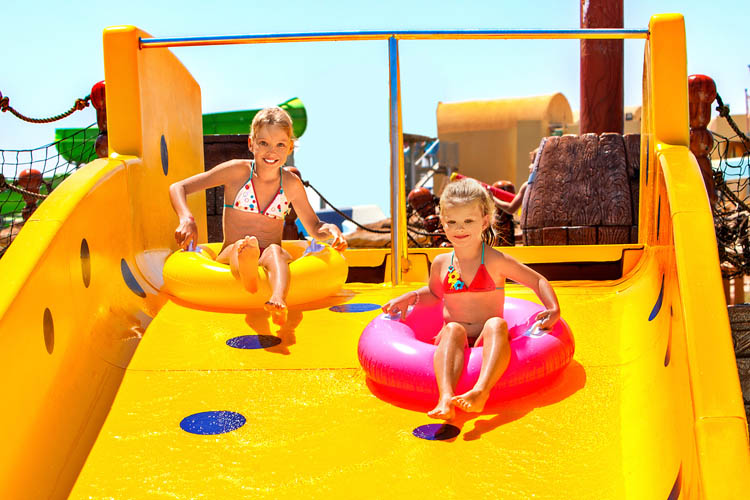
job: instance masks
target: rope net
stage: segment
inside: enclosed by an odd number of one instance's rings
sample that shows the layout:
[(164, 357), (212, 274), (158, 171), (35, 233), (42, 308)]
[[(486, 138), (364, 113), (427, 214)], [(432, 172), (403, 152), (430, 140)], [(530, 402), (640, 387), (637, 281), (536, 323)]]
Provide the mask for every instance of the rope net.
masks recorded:
[(0, 149), (0, 258), (4, 254), (24, 223), (43, 200), (53, 189), (80, 167), (96, 158), (95, 143), (98, 132), (95, 123), (83, 129), (63, 129), (61, 139), (49, 144), (34, 149), (18, 150)]
[(721, 113), (722, 117), (727, 120), (735, 134), (728, 138), (713, 131), (714, 145), (710, 156), (713, 160), (713, 176), (717, 197), (713, 215), (722, 274), (723, 278), (729, 279), (750, 274), (750, 242), (748, 231), (750, 212), (750, 139), (741, 132), (728, 113)]

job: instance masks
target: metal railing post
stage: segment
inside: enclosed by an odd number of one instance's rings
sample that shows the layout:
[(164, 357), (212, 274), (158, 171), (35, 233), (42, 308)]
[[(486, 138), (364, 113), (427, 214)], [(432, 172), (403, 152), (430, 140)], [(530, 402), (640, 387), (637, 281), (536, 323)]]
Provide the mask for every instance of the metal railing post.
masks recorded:
[(400, 87), (398, 40), (393, 36), (388, 39), (389, 57), (389, 91), (391, 166), (391, 249), (391, 280), (393, 286), (400, 284), (402, 280), (402, 274), (407, 270), (408, 262), (406, 235), (406, 209), (405, 202), (403, 138)]

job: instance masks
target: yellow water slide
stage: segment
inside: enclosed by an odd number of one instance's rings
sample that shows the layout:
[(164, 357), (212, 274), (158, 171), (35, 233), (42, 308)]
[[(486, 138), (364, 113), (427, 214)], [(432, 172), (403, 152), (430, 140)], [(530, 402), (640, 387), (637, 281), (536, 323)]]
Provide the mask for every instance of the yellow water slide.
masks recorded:
[[(680, 15), (659, 15), (651, 19), (645, 57), (639, 243), (631, 245), (509, 248), (504, 251), (539, 269), (556, 270), (552, 281), (576, 342), (575, 359), (557, 380), (538, 393), (495, 405), (479, 415), (461, 414), (447, 425), (435, 428), (420, 405), (400, 405), (372, 391), (357, 360), (357, 337), (387, 299), (418, 286), (439, 249), (410, 249), (411, 268), (404, 283), (347, 283), (335, 297), (290, 309), (288, 324), (279, 328), (262, 311), (221, 311), (191, 306), (161, 293), (163, 260), (176, 248), (172, 234), (177, 222), (167, 196), (168, 184), (203, 169), (200, 88), (167, 48), (141, 50), (138, 38), (150, 36), (132, 27), (109, 28), (104, 34), (110, 157), (89, 163), (59, 186), (35, 213), (0, 262), (0, 370), (2, 382), (0, 497), (10, 499), (374, 498), (633, 499), (746, 499), (750, 475), (747, 429), (722, 290), (711, 213), (696, 161), (688, 150), (688, 113), (684, 22)], [(381, 250), (349, 250), (344, 254), (351, 267), (390, 268), (390, 255)], [(188, 203), (205, 230), (204, 195), (192, 195)], [(508, 285), (508, 295), (536, 301), (526, 288)]]

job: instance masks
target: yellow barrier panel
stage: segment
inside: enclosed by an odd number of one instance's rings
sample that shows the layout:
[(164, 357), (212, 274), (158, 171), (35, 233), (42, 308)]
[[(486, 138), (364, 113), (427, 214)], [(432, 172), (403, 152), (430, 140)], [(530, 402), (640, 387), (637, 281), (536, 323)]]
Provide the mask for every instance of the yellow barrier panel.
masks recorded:
[[(747, 428), (720, 274), (717, 248), (711, 211), (697, 162), (688, 149), (689, 142), (687, 77), (684, 20), (680, 14), (666, 14), (653, 17), (650, 23), (650, 37), (646, 53), (646, 73), (648, 84), (647, 108), (648, 120), (644, 122), (644, 135), (651, 149), (646, 171), (642, 178), (647, 184), (641, 207), (647, 209), (640, 220), (648, 222), (650, 244), (667, 245), (674, 254), (675, 277), (679, 288), (679, 310), (683, 316), (681, 324), (685, 336), (694, 419), (694, 429), (699, 466), (701, 497), (713, 499), (740, 498), (746, 495), (750, 473), (750, 457)], [(725, 446), (728, 439), (734, 445)]]
[[(0, 490), (5, 498), (66, 498), (106, 415), (130, 358), (151, 319), (165, 301), (157, 293), (163, 261), (176, 246), (172, 233), (178, 222), (169, 205), (167, 188), (170, 183), (203, 169), (200, 94), (198, 86), (171, 53), (163, 49), (139, 53), (138, 37), (144, 33), (132, 27), (117, 27), (104, 32), (105, 74), (107, 89), (110, 159), (93, 161), (62, 183), (36, 211), (0, 262), (0, 273), (5, 279), (0, 291), (0, 344), (3, 353), (2, 380), (22, 382), (8, 385), (2, 396), (6, 409), (0, 417), (0, 427), (14, 431), (4, 434), (0, 471)], [(205, 236), (205, 195), (192, 196), (189, 203)]]

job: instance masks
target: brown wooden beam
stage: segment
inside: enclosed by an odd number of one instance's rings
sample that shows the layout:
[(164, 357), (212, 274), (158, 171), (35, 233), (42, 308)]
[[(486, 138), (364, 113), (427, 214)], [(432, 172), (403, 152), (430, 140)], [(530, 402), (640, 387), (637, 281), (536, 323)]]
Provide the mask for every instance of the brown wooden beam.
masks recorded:
[[(624, 92), (623, 75), (623, 40), (580, 40), (580, 134), (591, 133), (599, 134), (607, 132), (623, 133), (623, 96)], [(581, 0), (580, 28), (623, 28), (623, 0)]]

